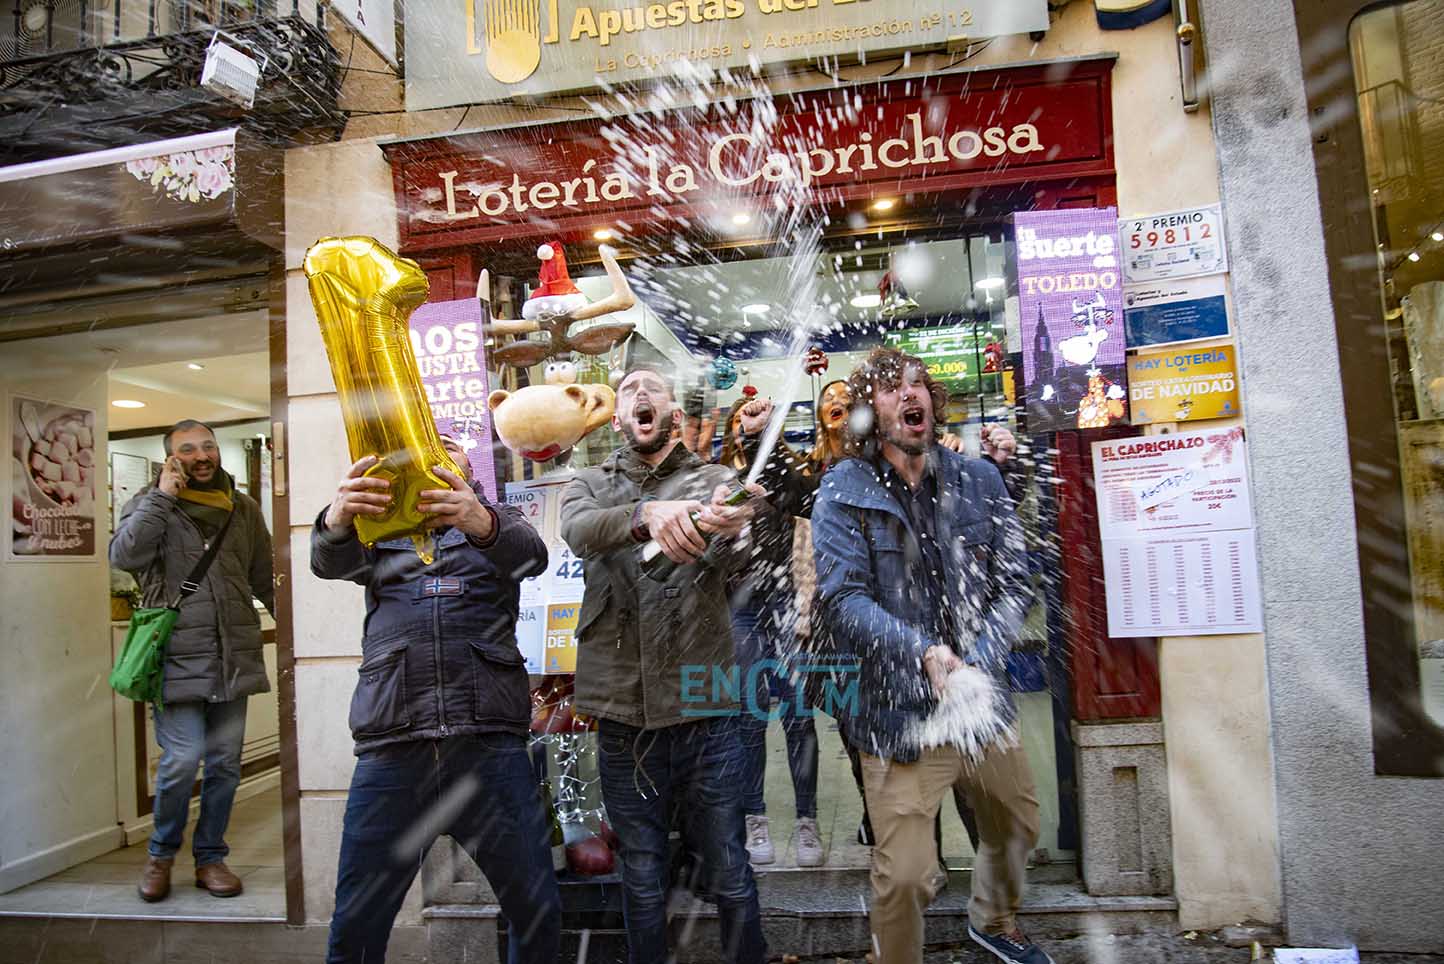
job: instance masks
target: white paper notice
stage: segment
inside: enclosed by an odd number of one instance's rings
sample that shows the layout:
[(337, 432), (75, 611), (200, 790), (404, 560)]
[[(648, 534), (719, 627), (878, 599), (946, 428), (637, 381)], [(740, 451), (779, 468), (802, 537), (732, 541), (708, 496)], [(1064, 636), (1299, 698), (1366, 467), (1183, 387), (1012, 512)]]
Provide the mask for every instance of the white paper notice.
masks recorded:
[(1103, 550), (1109, 633), (1115, 637), (1179, 636), (1262, 632), (1262, 617), (1245, 443), (1240, 428), (1108, 440), (1093, 444), (1093, 461)]
[(1115, 637), (1180, 636), (1262, 632), (1261, 606), (1256, 570), (1254, 533), (1251, 528), (1224, 532), (1154, 538), (1102, 540), (1110, 635)]
[(1353, 947), (1339, 949), (1333, 948), (1281, 948), (1274, 949), (1274, 959), (1277, 964), (1359, 964), (1360, 959), (1357, 949)]
[(1093, 443), (1093, 461), (1102, 538), (1133, 538), (1149, 534), (1214, 531), (1252, 527), (1253, 521), (1247, 478), (1246, 452), (1241, 428), (1224, 429), (1110, 440)]
[[(1419, 662), (1423, 706), (1426, 712), (1437, 724), (1444, 726), (1444, 656), (1434, 657), (1424, 656)], [(1431, 641), (1438, 651), (1444, 648), (1444, 640)]]
[(546, 598), (549, 605), (570, 602), (581, 602), (584, 593), (583, 568), (582, 560), (574, 556), (565, 544), (557, 543), (549, 546), (548, 572), (546, 576)]

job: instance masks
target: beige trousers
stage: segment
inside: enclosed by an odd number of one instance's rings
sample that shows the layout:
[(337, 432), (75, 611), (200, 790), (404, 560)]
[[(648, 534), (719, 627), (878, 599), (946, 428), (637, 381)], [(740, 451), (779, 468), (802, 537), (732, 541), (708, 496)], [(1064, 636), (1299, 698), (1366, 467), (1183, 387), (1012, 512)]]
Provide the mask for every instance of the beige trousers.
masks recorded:
[(917, 763), (901, 764), (862, 753), (865, 793), (875, 838), (871, 874), (873, 897), (870, 920), (877, 964), (920, 964), (924, 954), (924, 910), (934, 895), (933, 882), (938, 870), (933, 825), (944, 796), (957, 784), (963, 789), (977, 817), (980, 841), (973, 874), (969, 916), (973, 928), (988, 933), (1009, 932), (1016, 926), (1016, 913), (1022, 899), (1027, 860), (1039, 833), (1039, 806), (1031, 772), (1022, 747), (995, 747), (980, 763), (967, 761), (956, 749), (941, 748), (924, 751)]

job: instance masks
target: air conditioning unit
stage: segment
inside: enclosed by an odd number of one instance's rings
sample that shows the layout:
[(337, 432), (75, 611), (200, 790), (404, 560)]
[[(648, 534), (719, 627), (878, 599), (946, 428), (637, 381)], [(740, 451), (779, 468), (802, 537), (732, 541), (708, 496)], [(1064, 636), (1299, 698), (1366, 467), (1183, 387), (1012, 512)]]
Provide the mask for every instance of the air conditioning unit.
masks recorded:
[(208, 47), (199, 86), (220, 95), (246, 109), (252, 107), (264, 62), (259, 63), (252, 56), (221, 40), (219, 31)]

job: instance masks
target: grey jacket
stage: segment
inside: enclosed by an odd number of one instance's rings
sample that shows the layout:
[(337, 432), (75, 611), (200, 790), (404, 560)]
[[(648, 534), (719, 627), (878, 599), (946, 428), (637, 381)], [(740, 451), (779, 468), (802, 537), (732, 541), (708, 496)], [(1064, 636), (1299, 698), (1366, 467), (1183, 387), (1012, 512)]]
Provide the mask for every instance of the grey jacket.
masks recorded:
[(640, 542), (633, 534), (634, 513), (642, 500), (696, 499), (707, 503), (717, 485), (735, 480), (736, 474), (723, 466), (707, 464), (678, 444), (662, 463), (653, 469), (625, 447), (602, 464), (579, 472), (563, 493), (560, 507), (561, 535), (575, 555), (583, 561), (585, 590), (576, 632), (578, 647), (575, 698), (577, 712), (651, 730), (735, 711), (738, 690), (726, 582), (728, 572), (745, 562), (742, 542), (718, 538), (696, 564), (676, 567), (666, 584), (640, 574)]
[[(252, 595), (274, 613), (272, 545), (259, 505), (246, 494), (234, 492), (234, 515), (222, 546), (198, 590), (183, 603), (166, 652), (164, 703), (228, 701), (269, 690), (262, 654), (259, 618), (252, 604)], [(179, 501), (156, 487), (144, 489), (125, 506), (109, 548), (110, 565), (132, 573), (141, 587), (145, 607), (161, 607), (173, 604), (182, 584), (206, 550), (206, 542), (198, 526), (182, 511)]]

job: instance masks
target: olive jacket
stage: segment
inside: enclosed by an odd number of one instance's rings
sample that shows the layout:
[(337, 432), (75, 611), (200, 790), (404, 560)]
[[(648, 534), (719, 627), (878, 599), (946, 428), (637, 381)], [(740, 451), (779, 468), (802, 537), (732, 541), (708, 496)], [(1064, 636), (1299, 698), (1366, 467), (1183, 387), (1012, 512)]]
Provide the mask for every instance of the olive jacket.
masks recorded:
[(585, 588), (576, 634), (578, 646), (575, 698), (577, 712), (645, 729), (656, 729), (736, 711), (738, 690), (726, 584), (729, 573), (746, 562), (747, 540), (717, 538), (697, 563), (676, 567), (665, 583), (642, 575), (639, 556), (644, 534), (636, 528), (640, 503), (647, 500), (710, 499), (716, 486), (736, 480), (733, 470), (703, 462), (679, 444), (654, 468), (625, 447), (597, 466), (580, 471), (564, 490), (560, 506), (561, 534), (573, 553), (582, 560)]

